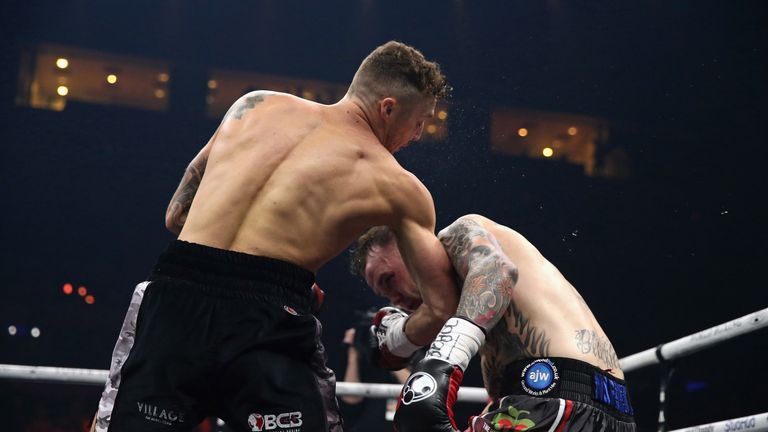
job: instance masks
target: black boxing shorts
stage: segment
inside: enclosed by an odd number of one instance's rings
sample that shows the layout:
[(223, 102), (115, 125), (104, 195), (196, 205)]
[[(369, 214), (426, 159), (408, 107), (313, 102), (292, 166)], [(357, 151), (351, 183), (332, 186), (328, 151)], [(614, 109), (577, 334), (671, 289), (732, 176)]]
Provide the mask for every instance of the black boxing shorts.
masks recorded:
[(312, 273), (292, 263), (175, 240), (160, 257), (149, 279), (136, 287), (113, 353), (108, 381), (99, 404), (95, 430), (100, 432), (189, 431), (207, 416), (220, 417), (234, 431), (264, 431), (287, 432), (343, 430), (335, 396), (335, 375), (326, 366), (325, 352), (320, 340), (321, 324), (310, 312)]
[(550, 432), (579, 431), (633, 432), (637, 430), (633, 417), (633, 411), (625, 383), (594, 366), (578, 360), (566, 358), (543, 358), (539, 359), (526, 359), (510, 364), (505, 370), (501, 392), (507, 396), (494, 401), (487, 414), (471, 418), (468, 432), (509, 431), (546, 431)]

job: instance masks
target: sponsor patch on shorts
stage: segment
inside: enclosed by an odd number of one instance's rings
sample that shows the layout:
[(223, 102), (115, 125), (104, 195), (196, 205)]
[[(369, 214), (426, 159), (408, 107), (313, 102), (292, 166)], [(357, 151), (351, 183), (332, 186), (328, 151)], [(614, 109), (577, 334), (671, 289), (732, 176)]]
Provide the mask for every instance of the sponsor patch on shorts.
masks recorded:
[(533, 396), (542, 396), (552, 391), (557, 386), (559, 379), (558, 370), (554, 363), (549, 359), (538, 359), (526, 365), (521, 374), (521, 384), (524, 391)]
[(283, 307), (285, 311), (292, 315), (297, 316), (299, 315), (292, 307), (285, 305)]
[(272, 431), (293, 432), (300, 432), (300, 428), (303, 424), (302, 415), (300, 411), (275, 414), (267, 414), (253, 413), (248, 416), (248, 424), (252, 432)]

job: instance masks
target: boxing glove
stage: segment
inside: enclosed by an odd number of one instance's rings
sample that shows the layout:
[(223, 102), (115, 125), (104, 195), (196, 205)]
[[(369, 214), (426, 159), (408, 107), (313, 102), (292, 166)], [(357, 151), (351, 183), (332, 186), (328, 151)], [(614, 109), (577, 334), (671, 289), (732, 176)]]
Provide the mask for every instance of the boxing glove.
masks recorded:
[(458, 430), (454, 419), (453, 408), (464, 373), (470, 361), (485, 341), (485, 335), (483, 329), (467, 319), (454, 317), (448, 320), (430, 347), (425, 358), (415, 365), (402, 390), (394, 419), (395, 429), (399, 432), (420, 432), (431, 431), (450, 432)]
[(395, 307), (384, 307), (374, 315), (370, 329), (371, 336), (369, 340), (369, 352), (366, 353), (370, 363), (377, 367), (389, 370), (398, 370), (407, 366), (412, 354), (421, 347), (410, 342), (405, 334), (404, 327), (408, 317), (407, 313)]
[(310, 302), (311, 311), (313, 314), (318, 312), (322, 305), (323, 305), (325, 293), (315, 282), (311, 288)]

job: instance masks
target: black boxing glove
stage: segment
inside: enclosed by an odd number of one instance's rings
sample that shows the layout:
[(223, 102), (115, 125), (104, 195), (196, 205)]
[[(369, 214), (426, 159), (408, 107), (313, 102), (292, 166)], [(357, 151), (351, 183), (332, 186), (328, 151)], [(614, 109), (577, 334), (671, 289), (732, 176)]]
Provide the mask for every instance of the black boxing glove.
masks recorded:
[(415, 365), (403, 388), (394, 419), (395, 429), (399, 432), (423, 432), (428, 431), (451, 432), (458, 430), (453, 413), (453, 408), (464, 373), (470, 361), (485, 341), (485, 334), (482, 328), (464, 318), (454, 317), (448, 320), (430, 347), (425, 358)]
[(405, 334), (404, 327), (409, 315), (397, 307), (383, 307), (373, 317), (370, 331), (368, 359), (375, 367), (391, 370), (398, 370), (408, 366), (410, 357), (421, 347), (410, 342)]

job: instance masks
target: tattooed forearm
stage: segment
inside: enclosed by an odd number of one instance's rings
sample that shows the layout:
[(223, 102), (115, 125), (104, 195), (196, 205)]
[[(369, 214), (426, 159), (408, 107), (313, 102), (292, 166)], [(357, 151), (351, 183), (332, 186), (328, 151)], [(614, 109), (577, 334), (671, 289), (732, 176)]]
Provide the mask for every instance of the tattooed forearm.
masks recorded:
[(232, 105), (224, 117), (223, 122), (233, 118), (240, 120), (246, 113), (264, 100), (264, 94), (260, 93), (252, 93), (240, 99)]
[(609, 368), (619, 368), (619, 361), (614, 349), (607, 338), (599, 337), (593, 330), (583, 329), (575, 330), (575, 335), (576, 345), (582, 354), (591, 354), (603, 361)]
[(502, 318), (511, 300), (512, 290), (517, 280), (517, 270), (515, 266), (503, 252), (493, 236), (478, 223), (473, 220), (462, 218), (440, 233), (440, 238), (463, 284), (461, 296), (457, 310), (457, 315), (466, 317), (489, 332)]
[(186, 220), (187, 214), (198, 189), (207, 164), (207, 157), (203, 157), (198, 161), (190, 165), (187, 169), (177, 190), (172, 198), (166, 213), (166, 225), (168, 229), (178, 235), (183, 227)]

